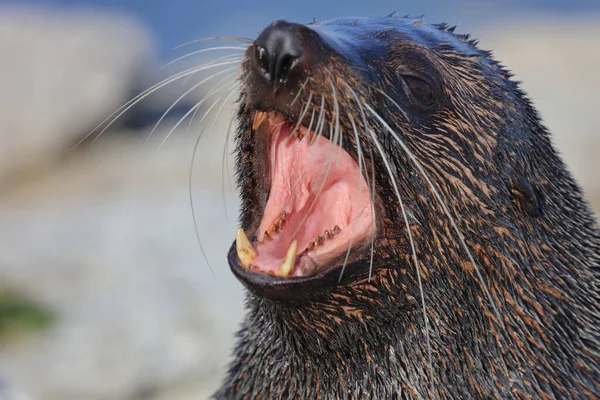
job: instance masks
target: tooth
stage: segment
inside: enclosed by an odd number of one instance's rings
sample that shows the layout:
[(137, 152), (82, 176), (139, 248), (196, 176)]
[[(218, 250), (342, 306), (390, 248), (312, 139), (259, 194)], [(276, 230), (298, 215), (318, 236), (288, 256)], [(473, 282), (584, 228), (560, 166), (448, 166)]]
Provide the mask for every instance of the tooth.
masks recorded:
[(304, 132), (302, 127), (299, 127), (295, 130), (294, 135), (297, 138), (298, 142), (301, 142), (303, 139), (305, 135), (305, 132)]
[(313, 240), (313, 241), (309, 243), (308, 250), (308, 251), (312, 251), (313, 250), (317, 247), (321, 246), (324, 242), (323, 238), (320, 236), (319, 236)]
[(260, 127), (267, 117), (267, 113), (266, 113), (262, 111), (257, 111), (254, 117), (252, 128), (255, 131)]
[(293, 268), (295, 261), (297, 249), (297, 240), (293, 240), (290, 246), (287, 251), (285, 259), (281, 262), (280, 268), (279, 275), (285, 277), (289, 275)]
[(238, 228), (236, 235), (236, 246), (238, 257), (244, 267), (248, 268), (251, 262), (256, 258), (258, 254), (257, 252), (250, 242), (242, 228)]
[(331, 233), (327, 230), (325, 230), (323, 237), (326, 240), (330, 239), (331, 235)]
[(318, 236), (314, 241), (315, 247), (323, 245), (324, 241), (323, 237), (322, 236)]
[(341, 232), (341, 228), (337, 225), (336, 224), (333, 230), (334, 235), (335, 234), (339, 234)]
[(285, 210), (284, 210), (279, 218), (277, 224), (277, 228), (279, 232), (282, 228), (283, 229), (286, 219), (286, 214)]
[(286, 217), (286, 213), (284, 209), (281, 214), (277, 220), (275, 220), (271, 226), (265, 233), (267, 239), (270, 239), (282, 230), (285, 224)]
[(284, 221), (280, 219), (277, 223), (276, 226), (275, 230), (276, 232), (280, 232), (281, 231), (283, 227)]

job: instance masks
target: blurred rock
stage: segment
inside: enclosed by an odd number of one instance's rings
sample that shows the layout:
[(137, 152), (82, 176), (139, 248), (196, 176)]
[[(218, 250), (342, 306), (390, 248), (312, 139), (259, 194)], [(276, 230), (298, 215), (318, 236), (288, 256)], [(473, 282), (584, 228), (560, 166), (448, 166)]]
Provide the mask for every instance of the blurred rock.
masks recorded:
[(600, 120), (597, 115), (600, 101), (600, 51), (600, 16), (580, 16), (562, 17), (538, 15), (534, 18), (516, 18), (495, 24), (479, 35), (482, 40), (481, 47), (494, 50), (495, 57), (516, 74), (515, 79), (522, 81), (522, 86), (540, 112), (545, 125), (549, 128), (556, 146), (596, 209), (600, 209), (600, 180), (597, 175), (600, 170)]
[(23, 392), (16, 389), (10, 386), (0, 378), (0, 400), (33, 400), (28, 395)]
[(63, 13), (46, 9), (12, 8), (4, 5), (0, 10), (0, 120), (0, 184), (15, 179), (15, 175), (47, 165), (67, 150), (130, 97), (137, 78), (148, 60), (152, 58), (152, 47), (149, 33), (134, 21), (123, 17), (93, 13)]
[(199, 249), (190, 210), (188, 181), (192, 149), (200, 127), (194, 125), (187, 136), (185, 127), (174, 133), (157, 155), (156, 147), (170, 129), (168, 124), (155, 132), (157, 143), (145, 144), (148, 130), (136, 135), (106, 136), (83, 152), (78, 152), (43, 177), (20, 185), (0, 201), (0, 281), (47, 305), (56, 317), (54, 326), (40, 335), (30, 337), (0, 349), (0, 375), (13, 387), (25, 392), (34, 400), (178, 399), (206, 399), (215, 391), (229, 356), (233, 335), (241, 316), (243, 299), (240, 285), (230, 272), (225, 257), (236, 229), (236, 199), (226, 182), (224, 200), (220, 173), (224, 134), (228, 121), (224, 117), (213, 131), (206, 134), (201, 143), (208, 150), (199, 156), (195, 167), (193, 189), (199, 233), (215, 276), (211, 273)]

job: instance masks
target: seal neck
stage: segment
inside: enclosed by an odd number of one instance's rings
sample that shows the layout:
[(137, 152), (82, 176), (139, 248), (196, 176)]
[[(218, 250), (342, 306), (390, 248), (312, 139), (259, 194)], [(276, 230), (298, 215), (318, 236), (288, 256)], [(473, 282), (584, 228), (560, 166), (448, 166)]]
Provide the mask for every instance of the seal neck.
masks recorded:
[[(492, 381), (496, 378), (484, 373), (495, 363), (500, 364), (501, 353), (474, 339), (482, 333), (475, 333), (481, 325), (476, 323), (468, 336), (459, 331), (448, 331), (445, 336), (432, 337), (430, 353), (428, 348), (421, 310), (413, 305), (407, 295), (399, 291), (393, 295), (375, 283), (370, 288), (365, 288), (365, 284), (345, 292), (340, 288), (314, 303), (300, 307), (268, 300), (249, 294), (247, 299), (248, 313), (239, 333), (233, 361), (230, 366), (224, 385), (216, 395), (218, 399), (239, 398), (320, 398), (400, 398), (402, 393), (413, 393), (413, 398), (440, 398), (445, 388), (453, 387), (453, 395), (463, 394), (467, 398), (473, 394), (473, 388), (466, 382), (474, 376), (448, 373), (448, 369), (467, 368), (469, 355), (457, 349), (467, 345), (473, 353), (487, 353), (481, 363), (486, 365), (477, 372), (477, 381), (489, 381), (485, 388), (487, 396), (510, 397), (509, 387), (499, 389)], [(453, 362), (452, 366), (435, 361), (430, 372), (429, 354), (438, 355)], [(372, 303), (358, 302), (356, 291), (359, 297), (369, 296)], [(467, 321), (451, 321), (452, 326), (462, 323), (466, 326)], [(388, 302), (388, 307), (382, 306), (384, 301)], [(397, 301), (393, 307), (389, 301)]]

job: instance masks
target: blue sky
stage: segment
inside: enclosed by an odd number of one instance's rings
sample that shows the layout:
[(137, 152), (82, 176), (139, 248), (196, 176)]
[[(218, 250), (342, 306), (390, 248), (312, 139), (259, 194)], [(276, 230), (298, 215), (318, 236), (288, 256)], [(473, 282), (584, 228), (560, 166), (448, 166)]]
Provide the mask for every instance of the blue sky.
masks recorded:
[(166, 0), (159, 1), (150, 0), (0, 0), (0, 4), (7, 3), (24, 5), (34, 4), (65, 8), (90, 8), (94, 10), (124, 12), (137, 18), (149, 27), (155, 34), (163, 57), (169, 58), (171, 49), (180, 44), (199, 37), (222, 35), (253, 37), (273, 19), (286, 19), (301, 22), (309, 22), (314, 16), (318, 21), (338, 16), (375, 16), (386, 15), (395, 10), (399, 14), (425, 15), (427, 21), (434, 22), (446, 21), (452, 24), (458, 24), (461, 32), (472, 31), (477, 37), (477, 28), (490, 23), (496, 19), (522, 15), (526, 13), (550, 13), (562, 15), (573, 13), (600, 13), (600, 1), (596, 0), (412, 0), (405, 1), (375, 0), (301, 0), (297, 1), (281, 0)]

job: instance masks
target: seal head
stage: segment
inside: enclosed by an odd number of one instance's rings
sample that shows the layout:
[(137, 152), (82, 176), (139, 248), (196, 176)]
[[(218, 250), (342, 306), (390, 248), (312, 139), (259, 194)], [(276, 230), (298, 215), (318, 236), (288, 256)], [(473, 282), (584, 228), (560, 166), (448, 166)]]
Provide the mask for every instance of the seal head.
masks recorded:
[(537, 113), (507, 71), (465, 35), (457, 35), (448, 25), (428, 25), (418, 19), (389, 17), (383, 18), (344, 18), (306, 25), (277, 21), (266, 28), (248, 48), (244, 59), (237, 134), (237, 176), (242, 198), (241, 225), (228, 257), (231, 270), (248, 289), (247, 310), (229, 373), (216, 398), (597, 398), (600, 394), (600, 236), (596, 222), (579, 189), (555, 151)]

